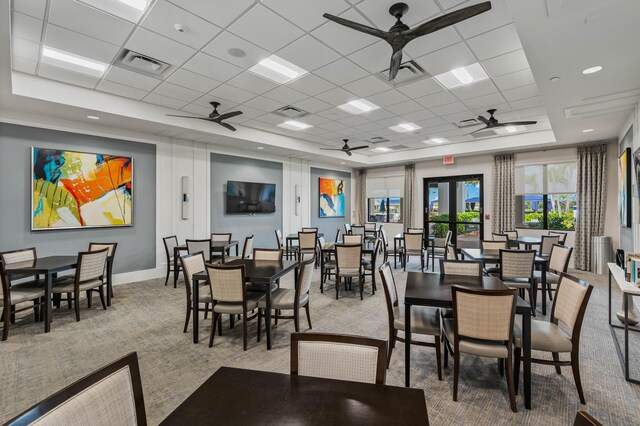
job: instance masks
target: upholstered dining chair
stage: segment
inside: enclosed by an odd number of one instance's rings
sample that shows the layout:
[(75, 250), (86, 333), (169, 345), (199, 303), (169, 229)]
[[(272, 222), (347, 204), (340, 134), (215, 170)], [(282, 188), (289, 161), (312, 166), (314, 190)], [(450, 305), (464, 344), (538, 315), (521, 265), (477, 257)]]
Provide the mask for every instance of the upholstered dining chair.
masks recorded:
[(276, 237), (277, 247), (282, 250), (287, 259), (291, 256), (296, 257), (298, 248), (297, 242), (288, 249), (287, 248), (283, 236), (281, 229), (276, 229), (275, 232)]
[(361, 236), (364, 241), (365, 239), (365, 235), (366, 235), (365, 231), (365, 227), (362, 225), (352, 225), (351, 228), (351, 234), (355, 235), (359, 235)]
[(372, 222), (367, 222), (362, 226), (364, 226), (365, 236), (365, 241), (368, 242), (372, 242), (377, 238), (378, 234), (378, 228), (376, 223)]
[[(180, 260), (184, 276), (186, 293), (186, 317), (183, 332), (186, 334), (190, 320), (192, 308), (192, 296), (193, 280), (192, 278), (194, 274), (205, 271), (205, 258), (203, 252), (198, 252), (193, 254), (188, 254), (180, 257)], [(199, 312), (204, 312), (206, 320), (209, 310), (209, 305), (213, 303), (210, 291), (210, 287), (206, 285), (199, 289), (199, 300), (198, 309), (195, 315), (198, 315)], [(204, 308), (199, 306), (204, 303)]]
[(362, 263), (364, 270), (364, 276), (371, 276), (372, 284), (372, 295), (375, 295), (375, 291), (377, 290), (376, 281), (376, 267), (375, 263), (377, 262), (380, 249), (382, 242), (381, 238), (377, 238), (373, 245), (373, 251), (370, 258), (366, 258), (362, 259)]
[[(33, 309), (35, 322), (40, 319), (40, 309), (44, 306), (45, 290), (43, 286), (39, 285), (37, 280), (18, 284), (11, 284), (10, 280), (5, 270), (5, 263), (0, 261), (0, 278), (1, 282), (0, 291), (0, 307), (2, 307), (2, 314), (3, 330), (2, 341), (7, 340), (11, 324), (15, 313)], [(16, 305), (32, 302), (32, 305), (27, 305), (20, 308)]]
[(405, 233), (403, 237), (404, 241), (403, 246), (401, 250), (402, 256), (402, 261), (405, 272), (408, 261), (410, 256), (420, 256), (421, 271), (424, 272), (424, 260), (426, 252), (424, 248), (424, 237), (422, 233)]
[(212, 243), (210, 239), (187, 239), (186, 242), (188, 254), (203, 253), (204, 259), (206, 263), (212, 263), (211, 252), (211, 245)]
[(380, 227), (380, 238), (382, 239), (381, 246), (383, 254), (383, 262), (387, 262), (389, 254), (388, 249), (389, 251), (389, 245), (387, 233), (385, 228), (383, 224)]
[(90, 242), (89, 244), (88, 251), (97, 251), (106, 248), (108, 249), (108, 258), (111, 258), (111, 269), (107, 271), (107, 289), (108, 295), (107, 299), (108, 305), (110, 302), (110, 298), (114, 297), (113, 291), (112, 278), (112, 272), (113, 264), (117, 247), (117, 243)]
[[(557, 286), (556, 293), (549, 321), (531, 320), (531, 351), (551, 352), (552, 360), (532, 358), (530, 362), (555, 366), (557, 374), (561, 374), (561, 366), (571, 366), (578, 394), (582, 404), (586, 404), (581, 382), (579, 363), (579, 358), (580, 335), (585, 312), (593, 287), (588, 283), (568, 274), (561, 273)], [(516, 323), (514, 328), (515, 358), (515, 376), (516, 390), (518, 385), (522, 343), (522, 328), (520, 323)], [(560, 361), (559, 353), (570, 353), (570, 361)]]
[(387, 341), (359, 336), (324, 333), (306, 332), (305, 333), (291, 333), (291, 350), (290, 371), (291, 375), (297, 375), (375, 384), (384, 384), (386, 372), (385, 363)]
[(452, 235), (452, 231), (448, 230), (444, 238), (440, 237), (435, 238), (432, 245), (427, 245), (427, 257), (431, 251), (433, 254), (433, 260), (437, 256), (444, 258), (446, 258), (447, 252), (447, 246), (451, 241)]
[(552, 235), (557, 235), (560, 237), (558, 243), (562, 245), (566, 245), (566, 241), (568, 233), (566, 232), (550, 230), (548, 231), (548, 235), (554, 236)]
[[(178, 246), (177, 236), (173, 235), (173, 236), (164, 237), (163, 242), (165, 250), (167, 267), (165, 283), (165, 287), (167, 285), (171, 273), (174, 272), (174, 248)], [(180, 264), (178, 262), (178, 268), (180, 268)]]
[[(320, 289), (323, 294), (323, 285), (326, 281), (331, 275), (335, 275), (335, 270), (336, 266), (335, 259), (331, 252), (327, 253), (323, 255), (322, 250), (324, 245), (319, 237), (320, 254), (319, 259), (323, 266), (323, 272), (321, 276), (321, 284)], [(340, 235), (341, 231), (340, 228), (337, 228), (334, 243), (340, 242)]]
[(420, 233), (424, 234), (424, 229), (422, 228), (407, 228), (406, 233), (418, 234)]
[(482, 277), (483, 271), (482, 262), (478, 261), (464, 260), (458, 260), (440, 259), (440, 275), (447, 275), (470, 276)]
[(302, 227), (301, 230), (301, 232), (318, 232), (318, 228), (316, 227)]
[[(406, 328), (405, 319), (404, 303), (400, 303), (394, 277), (389, 263), (385, 262), (378, 268), (382, 281), (384, 289), (388, 316), (388, 323), (389, 329), (387, 362), (386, 367), (389, 368), (391, 358), (396, 341), (405, 342), (405, 338), (397, 335), (400, 330), (404, 333)], [(411, 330), (412, 336), (420, 334), (420, 335), (433, 336), (434, 342), (417, 341), (412, 339), (411, 344), (435, 348), (438, 380), (442, 380), (441, 361), (441, 351), (439, 339), (441, 330), (440, 315), (440, 310), (437, 308), (418, 306), (411, 307)]]
[(303, 255), (309, 254), (315, 257), (316, 253), (317, 245), (317, 230), (305, 232), (298, 232), (298, 239), (299, 245), (298, 256), (298, 260), (302, 262)]
[[(507, 249), (509, 248), (508, 241), (502, 240), (503, 241), (486, 240), (481, 241), (481, 246), (483, 250), (494, 250)], [(485, 267), (484, 272), (487, 274), (499, 274), (499, 263), (494, 266), (488, 267), (485, 261)]]
[(509, 239), (508, 235), (504, 233), (492, 233), (492, 240), (497, 241), (508, 241)]
[[(34, 261), (37, 257), (36, 248), (32, 247), (30, 248), (26, 248), (8, 251), (0, 252), (0, 261), (8, 264), (26, 262)], [(19, 275), (12, 275), (11, 279), (10, 281), (18, 279), (28, 278), (39, 279), (38, 275), (30, 274), (21, 274)]]
[(345, 289), (348, 282), (351, 283), (352, 279), (355, 278), (359, 279), (361, 300), (363, 300), (364, 282), (364, 269), (362, 265), (362, 244), (339, 244), (335, 246), (336, 256), (336, 301), (339, 297), (340, 280), (345, 279)]
[(511, 371), (513, 355), (513, 328), (517, 296), (516, 289), (493, 290), (475, 289), (456, 285), (452, 285), (453, 319), (444, 319), (443, 326), (445, 341), (445, 368), (447, 364), (446, 360), (448, 351), (452, 352), (454, 360), (454, 367), (453, 400), (457, 402), (460, 361), (460, 354), (464, 353), (479, 356), (506, 360), (506, 378), (510, 404), (512, 412), (517, 412), (513, 371)]
[(239, 259), (250, 259), (252, 255), (253, 249), (254, 235), (246, 236), (244, 242), (241, 256), (230, 256), (225, 258), (225, 262), (234, 260)]
[(363, 239), (362, 235), (356, 234), (343, 234), (343, 243), (346, 244), (363, 244)]
[(447, 243), (447, 250), (446, 259), (449, 260), (459, 260), (459, 258), (457, 250), (455, 245), (451, 243)]
[(550, 255), (552, 248), (554, 244), (559, 244), (560, 236), (558, 235), (542, 235), (538, 255), (546, 257)]
[(283, 250), (278, 249), (253, 248), (253, 260), (258, 261), (264, 260), (269, 261), (281, 261), (283, 256)]
[[(210, 236), (211, 243), (214, 245), (217, 244), (230, 244), (232, 239), (232, 233), (211, 233)], [(230, 249), (228, 249), (226, 255), (230, 255)]]
[(87, 425), (98, 426), (129, 425), (146, 426), (147, 422), (142, 385), (137, 353), (133, 352), (97, 370), (33, 406), (5, 424), (10, 426), (33, 425)]
[(345, 223), (344, 226), (345, 231), (343, 232), (346, 234), (351, 234), (351, 225), (347, 223)]
[(88, 308), (91, 308), (92, 293), (96, 291), (99, 295), (103, 309), (107, 309), (104, 290), (105, 285), (104, 278), (108, 253), (108, 248), (96, 251), (80, 252), (78, 256), (76, 271), (75, 276), (66, 277), (54, 283), (52, 287), (52, 292), (54, 295), (61, 294), (66, 294), (68, 298), (60, 300), (70, 300), (74, 302), (76, 321), (80, 321), (80, 308), (79, 304), (81, 292), (86, 292)]
[[(275, 311), (275, 315), (271, 314), (273, 319), (293, 319), (296, 333), (300, 331), (300, 322), (299, 317), (300, 313), (300, 309), (304, 308), (306, 313), (309, 329), (312, 329), (309, 306), (310, 292), (314, 266), (314, 259), (309, 259), (301, 263), (294, 289), (278, 288), (271, 292), (271, 308)], [(258, 327), (257, 340), (259, 343), (261, 336), (261, 318), (265, 316), (266, 302), (266, 296), (263, 296), (258, 302)], [(292, 311), (292, 315), (281, 315), (282, 310), (288, 311)]]
[[(545, 275), (548, 295), (550, 300), (553, 300), (554, 285), (556, 285), (559, 279), (559, 274), (568, 272), (567, 271), (573, 248), (558, 244), (554, 244), (549, 255), (549, 261), (547, 270)], [(535, 291), (537, 292), (538, 284), (542, 282), (542, 271), (538, 270), (534, 270)], [(542, 289), (543, 295), (541, 296), (546, 297), (544, 293), (544, 289)]]
[(526, 290), (529, 294), (530, 303), (533, 315), (535, 316), (536, 300), (534, 289), (533, 269), (536, 253), (534, 250), (523, 250), (501, 249), (499, 253), (500, 265), (499, 277), (501, 281), (510, 288), (517, 289), (522, 293)]
[(506, 230), (508, 231), (503, 231), (503, 234), (507, 235), (509, 243), (509, 247), (512, 248), (519, 248), (519, 243), (515, 242), (518, 238), (518, 231), (516, 230)]

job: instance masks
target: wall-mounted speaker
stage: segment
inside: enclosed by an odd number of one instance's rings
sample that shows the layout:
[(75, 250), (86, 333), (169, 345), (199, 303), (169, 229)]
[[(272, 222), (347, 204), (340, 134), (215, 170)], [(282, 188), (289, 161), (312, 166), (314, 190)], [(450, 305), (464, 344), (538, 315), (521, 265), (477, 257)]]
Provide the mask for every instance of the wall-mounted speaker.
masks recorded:
[(301, 202), (300, 191), (299, 185), (295, 185), (295, 197), (294, 201), (295, 207), (295, 215), (298, 216), (300, 215), (300, 206)]
[(181, 180), (182, 194), (181, 202), (182, 210), (182, 219), (185, 220), (189, 219), (189, 213), (190, 191), (190, 178), (187, 176), (182, 176)]

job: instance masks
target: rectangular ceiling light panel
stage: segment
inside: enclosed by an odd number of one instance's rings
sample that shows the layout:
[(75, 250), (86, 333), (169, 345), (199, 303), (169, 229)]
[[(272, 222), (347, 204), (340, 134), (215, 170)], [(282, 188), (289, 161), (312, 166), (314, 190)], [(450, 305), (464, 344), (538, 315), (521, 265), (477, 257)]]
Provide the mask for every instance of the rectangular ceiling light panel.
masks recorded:
[(413, 123), (402, 123), (395, 126), (389, 127), (390, 130), (401, 133), (411, 132), (416, 130), (421, 129), (421, 127)]
[(308, 124), (293, 120), (289, 120), (277, 125), (280, 127), (291, 130), (298, 131), (304, 130), (309, 128), (314, 126), (312, 126)]
[(77, 0), (83, 3), (110, 14), (134, 23), (138, 22), (146, 10), (150, 0)]
[(103, 75), (107, 67), (107, 64), (57, 49), (46, 46), (44, 46), (42, 52), (42, 62), (56, 67), (66, 69), (72, 71), (90, 75), (99, 78)]
[(369, 112), (375, 110), (379, 109), (380, 107), (364, 99), (360, 99), (351, 101), (337, 107), (343, 110), (352, 114), (360, 114)]
[(430, 145), (440, 145), (445, 143), (449, 141), (448, 140), (444, 138), (440, 137), (441, 138), (435, 137), (434, 137), (423, 141), (423, 142)]
[(483, 67), (478, 62), (470, 65), (452, 70), (435, 76), (433, 77), (447, 89), (451, 89), (485, 80), (489, 78)]
[(280, 84), (284, 84), (297, 78), (307, 73), (307, 71), (275, 55), (272, 55), (264, 59), (248, 70), (262, 77), (276, 82)]

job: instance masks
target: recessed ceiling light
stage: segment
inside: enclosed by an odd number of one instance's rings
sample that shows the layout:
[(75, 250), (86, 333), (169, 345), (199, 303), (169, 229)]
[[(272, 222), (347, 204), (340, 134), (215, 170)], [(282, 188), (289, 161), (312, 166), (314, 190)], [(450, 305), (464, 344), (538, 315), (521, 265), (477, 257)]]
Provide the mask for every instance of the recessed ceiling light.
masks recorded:
[(485, 80), (489, 78), (483, 67), (478, 62), (464, 67), (457, 68), (453, 70), (434, 76), (435, 79), (442, 84), (445, 88), (450, 89), (474, 83), (480, 81)]
[(359, 114), (369, 112), (380, 108), (380, 107), (364, 99), (355, 100), (338, 106), (341, 109), (352, 114)]
[(286, 83), (307, 73), (307, 71), (275, 55), (272, 55), (264, 59), (248, 70), (263, 77), (281, 84)]
[(521, 132), (525, 131), (528, 129), (524, 126), (508, 126), (504, 127), (498, 127), (493, 129), (496, 134), (500, 135), (504, 135)]
[(289, 120), (277, 125), (280, 127), (296, 131), (304, 130), (309, 128), (313, 126), (311, 125), (293, 120)]
[(188, 27), (187, 27), (184, 25), (179, 23), (175, 23), (177, 24), (174, 24), (174, 29), (178, 32), (183, 33), (188, 31)]
[(389, 127), (390, 130), (401, 133), (409, 132), (421, 129), (421, 127), (413, 123), (402, 123), (395, 126)]
[(85, 4), (86, 4), (95, 8), (129, 21), (136, 23), (140, 20), (150, 2), (149, 0), (75, 0)]
[(378, 148), (374, 148), (373, 151), (383, 152), (387, 152), (391, 151), (391, 148), (385, 147), (376, 147)]
[(516, 130), (517, 130), (515, 126), (506, 126), (505, 129), (507, 132), (512, 133), (516, 132)]
[(347, 163), (343, 161), (339, 163), (342, 165), (345, 165)]
[(561, 79), (557, 76), (552, 76), (554, 77), (550, 77), (549, 80), (550, 81), (555, 82), (560, 80)]
[(107, 64), (76, 55), (68, 52), (46, 46), (44, 46), (42, 52), (42, 62), (58, 67), (67, 69), (73, 71), (91, 75), (97, 77), (102, 77), (106, 69)]
[(594, 66), (583, 70), (582, 73), (585, 74), (592, 74), (602, 70), (603, 67), (601, 66)]
[(143, 11), (146, 9), (147, 4), (147, 0), (118, 0), (118, 1), (138, 10)]
[(99, 120), (100, 118), (101, 117), (90, 115), (85, 116), (89, 119), (95, 120)]
[(593, 129), (585, 129), (581, 131), (584, 133), (592, 132), (595, 130)]
[(448, 140), (444, 138), (440, 137), (436, 137), (434, 138), (430, 138), (424, 141), (423, 142), (427, 144), (434, 145), (439, 145), (449, 141)]
[(264, 147), (260, 146), (258, 146), (257, 149), (260, 150), (264, 150)]

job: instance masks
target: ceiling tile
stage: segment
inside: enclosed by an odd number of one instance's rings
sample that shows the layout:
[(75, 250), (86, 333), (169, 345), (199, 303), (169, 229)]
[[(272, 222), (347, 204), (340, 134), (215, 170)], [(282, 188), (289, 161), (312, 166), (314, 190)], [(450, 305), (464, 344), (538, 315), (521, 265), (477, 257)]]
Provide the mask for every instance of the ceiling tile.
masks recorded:
[(331, 121), (317, 125), (319, 127), (329, 131), (338, 131), (347, 127), (347, 126), (339, 122), (335, 121)]
[(280, 57), (308, 71), (312, 71), (336, 60), (341, 57), (336, 52), (310, 36), (306, 35), (276, 53)]
[(267, 114), (265, 114), (256, 118), (256, 120), (273, 125), (276, 125), (281, 123), (287, 120), (287, 119), (281, 116), (271, 113)]
[(357, 96), (339, 87), (331, 90), (314, 96), (334, 106), (341, 105), (352, 100), (357, 99)]
[(441, 117), (456, 113), (468, 111), (468, 107), (461, 102), (457, 102), (449, 104), (430, 108), (431, 111)]
[(469, 109), (474, 110), (480, 108), (492, 108), (497, 105), (505, 103), (505, 101), (501, 94), (497, 93), (486, 95), (469, 99), (464, 101), (464, 103)]
[(183, 101), (157, 94), (153, 93), (147, 95), (143, 100), (146, 102), (162, 106), (173, 109), (178, 110), (185, 106), (188, 103)]
[(522, 99), (529, 98), (536, 96), (539, 94), (537, 86), (535, 84), (531, 84), (531, 85), (519, 87), (512, 89), (504, 91), (502, 93), (506, 100), (510, 102)]
[[(372, 44), (379, 39), (370, 35), (359, 32), (333, 22), (329, 21), (310, 33), (315, 37), (343, 55), (347, 55)], [(338, 16), (342, 18), (354, 21), (362, 19), (361, 15), (353, 9), (350, 9)], [(320, 4), (321, 2), (314, 2)], [(334, 14), (333, 12), (328, 12)]]
[(367, 132), (371, 132), (375, 133), (375, 132), (384, 128), (384, 126), (374, 122), (367, 122), (367, 123), (357, 126), (357, 128), (363, 131)]
[(12, 53), (14, 57), (19, 57), (33, 61), (38, 61), (39, 59), (40, 46), (39, 43), (32, 42), (21, 38), (13, 37), (12, 40)]
[(455, 95), (459, 100), (464, 100), (486, 95), (497, 92), (497, 90), (495, 86), (491, 80), (485, 80), (463, 86), (461, 86), (455, 89), (451, 90), (451, 93)]
[(24, 14), (14, 12), (11, 24), (12, 26), (12, 35), (29, 41), (40, 43), (42, 33), (43, 21)]
[(300, 101), (295, 101), (295, 106), (311, 113), (315, 113), (329, 109), (333, 107), (333, 105), (327, 103), (321, 100), (311, 97)]
[(495, 77), (521, 70), (529, 68), (529, 65), (526, 57), (524, 51), (521, 49), (483, 61), (482, 64), (487, 72), (491, 77)]
[(448, 115), (442, 117), (446, 122), (451, 123), (455, 123), (464, 120), (475, 118), (475, 114), (469, 110), (465, 111)]
[(260, 4), (258, 4), (250, 10), (228, 28), (229, 31), (241, 37), (251, 41), (271, 52), (275, 52), (296, 39), (303, 35), (303, 32), (297, 27)]
[[(221, 31), (220, 28), (164, 0), (157, 0), (142, 22), (141, 26), (178, 42), (187, 45), (196, 49), (200, 49)], [(173, 27), (177, 24), (185, 26), (185, 31), (180, 32)]]
[[(225, 30), (202, 50), (202, 51), (225, 61), (243, 68), (249, 68), (271, 55), (268, 51), (257, 46)], [(233, 56), (228, 51), (232, 49), (239, 49), (244, 52), (244, 56)]]
[(42, 77), (51, 79), (78, 86), (89, 88), (94, 88), (99, 80), (90, 76), (47, 65), (41, 63), (38, 70), (38, 75)]
[(255, 0), (238, 0), (226, 1), (223, 8), (219, 0), (215, 1), (209, 0), (170, 0), (170, 2), (206, 20), (215, 24), (220, 27), (225, 27), (230, 23), (238, 18), (241, 14), (255, 3)]
[(221, 84), (221, 82), (184, 69), (179, 69), (165, 80), (171, 83), (203, 93), (209, 92), (210, 91)]
[(358, 116), (352, 116), (339, 120), (338, 122), (348, 127), (353, 127), (365, 124), (370, 122), (368, 120)]
[(264, 114), (264, 111), (263, 111), (253, 108), (250, 107), (245, 104), (235, 107), (238, 109), (242, 111), (243, 112), (243, 116), (249, 119), (253, 119), (260, 116)]
[(134, 99), (140, 100), (145, 97), (148, 93), (147, 91), (134, 88), (110, 81), (103, 80), (98, 83), (96, 88), (97, 90), (109, 93), (116, 95)]
[(43, 21), (45, 15), (47, 0), (13, 0), (13, 9), (24, 14), (29, 15)]
[(386, 109), (397, 115), (402, 115), (422, 110), (425, 108), (413, 100), (409, 100), (404, 102), (399, 103), (386, 107)]
[(203, 53), (198, 53), (183, 66), (183, 68), (188, 70), (205, 76), (220, 81), (225, 81), (235, 76), (243, 70), (236, 66)]
[(337, 120), (345, 118), (352, 116), (352, 115), (344, 111), (337, 108), (332, 108), (327, 110), (319, 112), (316, 114), (332, 120)]
[(466, 44), (462, 42), (429, 54), (416, 59), (419, 64), (432, 75), (436, 75), (477, 62), (473, 54), (469, 49)]
[(367, 113), (364, 113), (362, 116), (372, 121), (388, 118), (393, 116), (395, 114), (393, 114), (385, 109), (381, 108)]
[[(386, 41), (378, 41), (378, 42), (349, 55), (348, 58), (369, 72), (373, 74), (377, 73), (389, 68), (392, 49)], [(402, 60), (405, 61), (406, 57)]]
[(110, 63), (119, 51), (119, 47), (54, 25), (48, 24), (45, 39), (45, 44), (51, 47), (105, 63)]
[(424, 120), (431, 118), (436, 117), (436, 115), (430, 111), (423, 108), (417, 111), (409, 113), (403, 113), (402, 116), (404, 119), (410, 122), (416, 122)]
[(282, 102), (284, 105), (291, 104), (306, 98), (306, 95), (291, 88), (283, 85), (276, 88), (264, 94), (263, 96)]
[(508, 90), (513, 88), (527, 85), (532, 84), (536, 84), (531, 70), (528, 68), (522, 70), (500, 76), (493, 78), (493, 80), (497, 87), (501, 90)]
[(434, 79), (432, 78), (424, 78), (418, 81), (397, 87), (397, 90), (413, 98), (421, 97), (424, 96), (440, 92), (441, 92), (445, 89)]
[(17, 71), (34, 75), (36, 73), (36, 69), (39, 62), (28, 59), (20, 57), (13, 57), (12, 64), (14, 70)]
[(409, 98), (400, 92), (394, 89), (392, 89), (372, 96), (367, 99), (371, 102), (382, 107), (385, 107), (409, 100)]
[(153, 93), (158, 94), (180, 100), (184, 101), (188, 103), (192, 102), (202, 96), (202, 93), (197, 91), (193, 90), (167, 82), (165, 82), (160, 85), (154, 89)]
[(462, 41), (461, 37), (458, 34), (452, 27), (447, 27), (432, 33), (415, 39), (405, 46), (404, 51), (416, 58), (424, 55), (458, 43)]
[(442, 118), (438, 117), (435, 117), (427, 119), (418, 121), (414, 123), (426, 129), (430, 129), (436, 126), (447, 124)]
[(211, 91), (209, 94), (212, 98), (212, 101), (221, 99), (239, 104), (243, 103), (255, 97), (255, 94), (226, 84), (222, 84)]
[(359, 96), (364, 97), (370, 96), (384, 91), (389, 90), (390, 86), (373, 75), (370, 75), (361, 79), (354, 81), (343, 86), (345, 89), (351, 91)]
[(229, 84), (235, 87), (241, 88), (250, 92), (257, 94), (262, 94), (277, 87), (278, 85), (271, 81), (261, 77), (248, 71), (245, 71), (227, 82)]
[(193, 103), (185, 106), (181, 108), (181, 110), (190, 113), (200, 116), (208, 116), (212, 111), (211, 106), (207, 107), (197, 104)]
[(287, 82), (287, 86), (306, 94), (310, 96), (313, 96), (319, 93), (325, 92), (332, 89), (336, 87), (334, 84), (327, 81), (313, 74), (306, 74), (288, 83)]
[[(314, 126), (328, 122), (330, 120), (324, 117), (318, 115), (312, 114), (304, 117), (303, 118), (304, 122), (308, 124), (310, 124)], [(298, 107), (302, 107), (302, 103), (296, 103), (295, 106)], [(322, 129), (321, 128), (322, 132), (326, 132), (326, 130)]]
[(180, 66), (196, 52), (194, 49), (172, 40), (168, 38), (154, 33), (143, 28), (138, 28), (130, 39), (126, 44), (126, 48), (176, 66)]
[[(491, 0), (491, 10), (475, 16), (460, 23), (455, 25), (455, 29), (466, 39), (470, 38), (503, 26), (512, 22), (511, 16), (508, 11), (504, 0)], [(456, 8), (457, 9), (470, 6), (474, 3), (473, 1)]]
[(539, 96), (518, 100), (508, 102), (514, 110), (519, 110), (542, 106), (543, 104), (541, 99)]
[(157, 79), (135, 72), (125, 69), (111, 66), (105, 75), (105, 79), (119, 84), (147, 91), (153, 90), (157, 85), (161, 83), (161, 80)]
[[(508, 113), (511, 111), (511, 107), (503, 99), (502, 103), (492, 103), (491, 105), (483, 107), (470, 108), (475, 115), (480, 115), (488, 117), (490, 114), (486, 111), (489, 109), (495, 109), (499, 111), (501, 116), (506, 113)], [(480, 98), (475, 98), (478, 99)]]
[(73, 0), (51, 0), (51, 5), (49, 11), (48, 22), (65, 28), (118, 46), (122, 44), (130, 34), (134, 27), (132, 23), (115, 17), (106, 13)]
[(438, 0), (438, 2), (442, 7), (445, 11), (449, 11), (449, 9), (452, 9), (457, 6), (469, 0)]
[(437, 106), (444, 105), (455, 102), (459, 100), (448, 91), (443, 91), (431, 95), (420, 97), (415, 100), (422, 105), (427, 108), (431, 108)]
[(484, 60), (517, 50), (522, 48), (517, 31), (514, 24), (510, 24), (469, 39), (466, 41), (479, 60)]
[(244, 103), (246, 105), (259, 110), (267, 112), (275, 111), (275, 110), (284, 106), (279, 102), (268, 98), (262, 97), (256, 97)]
[(334, 15), (339, 15), (351, 6), (343, 0), (334, 0), (312, 1), (308, 2), (297, 0), (262, 0), (262, 3), (282, 16), (307, 31), (310, 31), (327, 21), (323, 16), (325, 12)]
[[(393, 26), (395, 22), (395, 18), (389, 14), (388, 10), (390, 5), (388, 1), (382, 0), (365, 0), (357, 5), (357, 8), (365, 14), (377, 27), (386, 31)], [(411, 27), (428, 19), (429, 18), (441, 13), (439, 6), (432, 0), (410, 1), (410, 6), (408, 11), (402, 19), (405, 24)], [(360, 20), (359, 22), (369, 25), (366, 21)]]
[(347, 59), (343, 58), (314, 71), (315, 74), (337, 85), (343, 85), (352, 81), (365, 77), (368, 73), (363, 69)]

